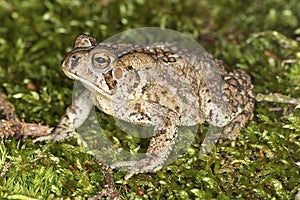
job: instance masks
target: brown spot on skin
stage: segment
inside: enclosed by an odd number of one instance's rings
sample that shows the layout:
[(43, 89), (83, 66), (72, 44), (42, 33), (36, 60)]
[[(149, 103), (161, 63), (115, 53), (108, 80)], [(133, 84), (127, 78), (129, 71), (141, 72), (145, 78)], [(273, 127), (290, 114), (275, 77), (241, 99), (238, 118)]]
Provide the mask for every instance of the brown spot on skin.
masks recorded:
[(231, 89), (231, 93), (236, 94), (238, 94), (239, 90), (239, 87), (235, 88), (235, 87)]
[(158, 103), (160, 99), (160, 98), (156, 92), (154, 91), (152, 91), (152, 92), (148, 94), (148, 99), (152, 102)]
[(123, 74), (123, 70), (120, 68), (115, 68), (113, 71), (113, 76), (115, 79), (119, 79), (122, 78)]
[(135, 68), (136, 69), (143, 68), (147, 65), (152, 64), (150, 63), (155, 63), (155, 61), (151, 54), (141, 53), (135, 52), (137, 53), (126, 54), (119, 58), (121, 63), (126, 66), (131, 66)]
[(168, 61), (171, 62), (176, 62), (176, 59), (173, 57), (169, 57)]
[(238, 107), (239, 106), (239, 102), (237, 100), (233, 100), (233, 105), (234, 107)]
[(246, 95), (246, 91), (244, 90), (243, 89), (240, 93), (240, 95), (245, 96)]
[(136, 103), (134, 107), (135, 110), (140, 111), (141, 109), (141, 104), (140, 103)]
[(113, 79), (112, 74), (112, 70), (108, 71), (108, 72), (104, 74), (104, 78), (106, 82), (108, 87), (110, 90), (114, 90), (116, 86), (116, 81)]
[(162, 59), (163, 61), (167, 63), (169, 61), (167, 56), (163, 56)]
[(231, 96), (231, 93), (229, 89), (226, 89), (225, 92), (226, 96)]
[(229, 83), (230, 84), (234, 86), (238, 86), (238, 83), (236, 79), (233, 78), (228, 81)]
[(143, 94), (144, 93), (146, 92), (146, 91), (149, 87), (149, 85), (144, 85), (141, 90)]
[(240, 85), (244, 85), (244, 80), (242, 79), (238, 79), (238, 81)]
[(155, 49), (156, 56), (163, 54), (162, 50), (160, 49)]
[(162, 91), (161, 92), (162, 96), (163, 95), (167, 94), (167, 92), (168, 91), (164, 90)]
[(224, 85), (224, 89), (228, 89), (229, 88), (229, 84), (225, 83)]
[[(159, 134), (163, 135), (167, 134), (167, 133), (165, 129), (161, 129), (159, 133)], [(164, 125), (169, 126), (170, 124), (168, 122)]]

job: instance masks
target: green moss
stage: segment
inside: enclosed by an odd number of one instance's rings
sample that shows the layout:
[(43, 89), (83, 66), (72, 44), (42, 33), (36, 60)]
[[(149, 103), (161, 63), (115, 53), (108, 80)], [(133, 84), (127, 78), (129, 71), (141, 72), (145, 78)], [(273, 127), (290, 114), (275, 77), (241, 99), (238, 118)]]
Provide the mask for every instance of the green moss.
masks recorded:
[[(10, 198), (14, 199), (13, 195), (20, 195), (42, 199), (46, 197), (50, 198), (79, 196), (77, 195), (88, 197), (90, 193), (95, 193), (102, 188), (101, 180), (103, 181), (101, 170), (99, 165), (93, 163), (94, 159), (90, 156), (81, 148), (68, 144), (62, 144), (54, 143), (40, 146), (33, 144), (31, 140), (27, 140), (23, 143), (14, 139), (2, 141), (0, 145), (1, 153), (3, 152), (3, 156), (1, 162), (1, 170), (5, 162), (12, 163), (6, 174), (0, 178), (0, 196), (3, 198)], [(89, 168), (86, 167), (90, 164)]]
[[(300, 78), (299, 32), (300, 6), (297, 0), (287, 2), (279, 0), (253, 1), (249, 2), (237, 1), (202, 1), (190, 0), (182, 2), (177, 0), (165, 1), (126, 0), (118, 1), (82, 1), (78, 0), (68, 1), (40, 1), (34, 0), (22, 1), (0, 1), (0, 90), (15, 107), (17, 114), (28, 122), (39, 122), (55, 126), (72, 99), (72, 81), (66, 78), (60, 68), (60, 62), (71, 48), (75, 37), (81, 33), (90, 33), (100, 41), (122, 31), (137, 27), (154, 26), (172, 28), (188, 35), (197, 41), (216, 57), (223, 60), (228, 70), (242, 68), (252, 76), (255, 91), (264, 93), (277, 92), (296, 98), (300, 96), (299, 82)], [(170, 165), (155, 173), (135, 175), (127, 183), (123, 182), (124, 172), (113, 171), (115, 185), (125, 199), (293, 199), (300, 185), (299, 162), (300, 137), (299, 110), (294, 105), (275, 103), (257, 102), (254, 118), (242, 132), (239, 137), (235, 149), (226, 143), (220, 144), (207, 156), (198, 159), (200, 145), (196, 140), (189, 148), (186, 154)], [(0, 178), (0, 199), (48, 199), (71, 198), (85, 199), (101, 190), (103, 179), (100, 166), (91, 163), (91, 169), (85, 165), (90, 161), (95, 163), (95, 158), (91, 156), (73, 140), (62, 143), (43, 143), (35, 144), (29, 139), (23, 142), (11, 138), (0, 142), (0, 171), (4, 168), (6, 162), (12, 163), (5, 175)], [(139, 147), (138, 140), (123, 136), (119, 130), (113, 130), (114, 125), (106, 124), (106, 134), (135, 152)], [(201, 126), (197, 139), (202, 138), (199, 133), (206, 128)]]

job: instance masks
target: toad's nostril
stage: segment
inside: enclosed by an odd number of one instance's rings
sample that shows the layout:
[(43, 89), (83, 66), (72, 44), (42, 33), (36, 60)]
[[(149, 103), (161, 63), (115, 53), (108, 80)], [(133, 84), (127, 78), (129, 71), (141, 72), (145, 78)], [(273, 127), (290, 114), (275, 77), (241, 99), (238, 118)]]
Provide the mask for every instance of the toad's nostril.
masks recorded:
[(71, 69), (73, 69), (77, 66), (79, 61), (80, 61), (81, 57), (77, 57), (76, 55), (73, 55), (71, 61)]

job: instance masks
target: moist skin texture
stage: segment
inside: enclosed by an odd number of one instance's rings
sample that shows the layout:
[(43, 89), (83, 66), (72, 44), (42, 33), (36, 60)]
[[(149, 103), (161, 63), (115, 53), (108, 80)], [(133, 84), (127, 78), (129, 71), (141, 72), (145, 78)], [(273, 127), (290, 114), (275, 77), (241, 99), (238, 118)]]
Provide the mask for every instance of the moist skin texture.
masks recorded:
[[(252, 116), (255, 98), (250, 78), (243, 70), (236, 70), (227, 74), (222, 63), (203, 50), (192, 50), (182, 49), (167, 43), (156, 43), (142, 46), (127, 44), (97, 43), (95, 38), (88, 35), (79, 35), (74, 44), (74, 50), (68, 53), (62, 64), (62, 69), (68, 77), (81, 82), (87, 89), (77, 97), (66, 111), (55, 131), (51, 135), (36, 139), (36, 141), (47, 140), (64, 140), (73, 135), (80, 137), (75, 131), (85, 120), (94, 104), (102, 111), (114, 117), (135, 124), (155, 127), (145, 158), (135, 161), (118, 162), (111, 165), (112, 168), (129, 167), (129, 171), (124, 179), (128, 179), (135, 174), (154, 171), (159, 169), (167, 159), (176, 141), (179, 126), (192, 126), (206, 122), (217, 127), (222, 127), (222, 137), (235, 140), (241, 129)], [(89, 99), (92, 94), (93, 100)]]

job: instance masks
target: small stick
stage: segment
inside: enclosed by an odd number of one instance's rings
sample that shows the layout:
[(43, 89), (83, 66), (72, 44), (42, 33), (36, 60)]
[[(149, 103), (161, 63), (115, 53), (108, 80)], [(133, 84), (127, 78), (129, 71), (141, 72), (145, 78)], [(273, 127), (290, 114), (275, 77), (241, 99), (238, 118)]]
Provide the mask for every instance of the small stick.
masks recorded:
[(295, 104), (295, 105), (300, 104), (300, 98), (293, 98), (289, 96), (278, 93), (274, 93), (266, 94), (259, 93), (258, 95), (257, 93), (256, 100), (259, 102), (265, 101), (268, 102), (280, 103)]

